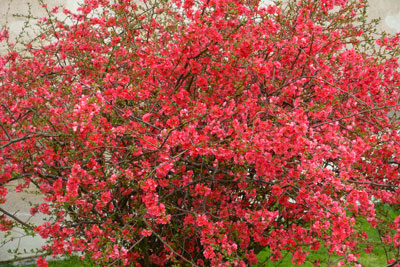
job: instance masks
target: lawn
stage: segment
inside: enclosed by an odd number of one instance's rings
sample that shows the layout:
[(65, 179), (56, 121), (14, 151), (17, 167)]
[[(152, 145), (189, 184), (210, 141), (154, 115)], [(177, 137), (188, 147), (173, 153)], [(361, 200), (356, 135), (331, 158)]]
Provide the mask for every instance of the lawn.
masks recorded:
[[(371, 227), (369, 223), (365, 220), (361, 220), (358, 225), (364, 232), (368, 234), (368, 242), (373, 245), (373, 251), (369, 254), (362, 252), (358, 261), (365, 267), (387, 266), (387, 262), (385, 250), (380, 239), (378, 231), (376, 228)], [(319, 260), (322, 266), (328, 266), (328, 262), (332, 263), (334, 261), (340, 259), (340, 256), (332, 256), (330, 257), (327, 249), (321, 246), (320, 250), (310, 252), (308, 259), (305, 263), (299, 266), (306, 267), (311, 267), (313, 262)], [(258, 254), (258, 258), (260, 263), (258, 266), (273, 267), (284, 266), (294, 266), (291, 262), (291, 255), (287, 252), (282, 252), (283, 258), (281, 262), (271, 262), (268, 260), (270, 257), (269, 248), (264, 248), (266, 249)], [(375, 207), (380, 209), (386, 217), (392, 221), (398, 216), (400, 215), (400, 210), (396, 209), (387, 205), (383, 205), (385, 206)], [(388, 256), (389, 258), (394, 257), (394, 252), (387, 249)]]
[[(49, 261), (49, 267), (83, 267), (88, 266), (90, 265), (86, 264), (76, 257), (72, 257), (65, 260)], [(0, 263), (0, 267), (22, 266), (27, 267), (32, 267), (37, 265), (33, 264), (35, 265), (12, 265), (11, 263), (3, 264)]]

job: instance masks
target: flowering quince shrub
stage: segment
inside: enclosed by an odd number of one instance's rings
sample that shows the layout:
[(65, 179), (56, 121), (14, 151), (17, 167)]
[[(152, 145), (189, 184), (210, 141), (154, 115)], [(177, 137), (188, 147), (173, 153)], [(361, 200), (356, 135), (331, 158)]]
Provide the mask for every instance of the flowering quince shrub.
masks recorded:
[[(302, 0), (266, 6), (257, 1), (229, 0), (183, 0), (134, 2), (129, 0), (86, 0), (76, 13), (66, 10), (48, 9), (48, 17), (39, 19), (40, 35), (20, 51), (10, 44), (8, 53), (0, 58), (0, 190), (2, 203), (7, 199), (6, 183), (18, 181), (18, 191), (34, 184), (44, 194), (44, 202), (32, 208), (31, 213), (46, 213), (50, 219), (33, 230), (50, 241), (43, 249), (53, 256), (78, 252), (102, 266), (118, 265), (143, 266), (157, 265), (200, 266), (248, 266), (257, 264), (256, 254), (268, 246), (272, 261), (281, 261), (283, 250), (291, 252), (293, 264), (303, 264), (310, 252), (326, 246), (330, 254), (341, 255), (339, 265), (360, 266), (357, 258), (368, 242), (368, 235), (360, 229), (358, 222), (365, 219), (380, 231), (386, 247), (395, 251), (388, 264), (399, 265), (400, 219), (385, 217), (380, 206), (387, 205), (397, 208), (400, 203), (400, 147), (399, 124), (394, 111), (399, 109), (400, 85), (398, 36), (379, 36), (374, 33), (374, 24), (366, 22), (363, 0)], [(13, 214), (3, 212), (0, 229), (7, 231), (20, 222)], [(64, 12), (66, 20), (57, 19), (56, 12)], [(46, 261), (40, 257), (37, 264), (46, 266)], [(3, 31), (0, 35), (7, 42), (7, 32)]]

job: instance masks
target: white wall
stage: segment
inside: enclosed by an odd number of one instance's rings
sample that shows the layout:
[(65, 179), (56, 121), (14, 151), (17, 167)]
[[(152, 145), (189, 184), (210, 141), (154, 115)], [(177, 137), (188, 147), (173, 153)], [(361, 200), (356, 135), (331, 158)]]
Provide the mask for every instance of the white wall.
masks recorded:
[[(46, 13), (39, 2), (39, 0), (0, 0), (0, 27), (6, 24), (10, 34), (11, 40), (15, 40), (22, 30), (26, 21), (26, 17), (22, 17), (21, 15), (26, 16), (31, 13), (33, 17), (39, 18), (46, 16)], [(55, 6), (64, 7), (71, 10), (76, 11), (78, 4), (78, 0), (44, 0), (47, 4), (50, 9)], [(5, 47), (0, 44), (0, 53), (4, 52)], [(34, 24), (36, 21), (36, 19), (32, 19), (29, 23)]]
[(369, 0), (370, 6), (368, 10), (368, 15), (372, 18), (381, 18), (382, 20), (380, 24), (380, 30), (383, 30), (387, 32), (393, 33), (400, 32), (400, 0)]

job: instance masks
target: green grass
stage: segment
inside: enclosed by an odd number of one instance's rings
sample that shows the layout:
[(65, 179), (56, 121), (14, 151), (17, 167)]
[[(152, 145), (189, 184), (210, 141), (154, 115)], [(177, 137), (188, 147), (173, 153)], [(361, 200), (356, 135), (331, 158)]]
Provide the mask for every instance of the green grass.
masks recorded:
[[(67, 259), (63, 260), (59, 260), (49, 261), (49, 267), (84, 267), (93, 266), (95, 265), (90, 265), (85, 261), (80, 260), (78, 257), (70, 257)], [(0, 267), (8, 267), (17, 266), (32, 267), (36, 266), (36, 264), (26, 265), (12, 265), (12, 263), (7, 263), (1, 264), (0, 262)]]
[[(372, 253), (367, 254), (363, 249), (358, 260), (362, 265), (364, 267), (386, 266), (387, 264), (386, 251), (388, 254), (389, 259), (394, 257), (394, 252), (389, 250), (385, 251), (385, 249), (382, 245), (377, 228), (373, 228), (365, 219), (361, 219), (357, 225), (362, 231), (368, 234), (368, 242), (373, 245)], [(283, 259), (279, 262), (273, 262), (269, 261), (271, 254), (268, 248), (266, 248), (261, 252), (259, 253), (257, 257), (260, 263), (258, 266), (270, 267), (276, 267), (280, 266), (284, 267), (289, 266), (294, 266), (291, 262), (291, 254), (288, 252), (282, 251)], [(321, 247), (318, 251), (311, 251), (305, 263), (299, 266), (306, 267), (311, 267), (314, 261), (319, 260), (322, 266), (327, 266), (328, 261), (331, 262), (340, 258), (342, 256), (329, 256), (328, 250), (325, 247)], [(386, 205), (378, 207), (384, 215), (384, 216), (393, 221), (396, 217), (400, 215), (400, 210), (389, 206), (390, 205)]]
[[(385, 266), (387, 263), (385, 253), (383, 248), (378, 247), (374, 248), (370, 254), (366, 254), (365, 252), (361, 253), (359, 260), (363, 267), (368, 267)], [(336, 260), (340, 259), (340, 256), (333, 256), (329, 257), (328, 249), (322, 247), (317, 251), (311, 252), (307, 258), (306, 262), (299, 266), (306, 267), (312, 267), (314, 261), (319, 260), (322, 266), (327, 266), (328, 261), (332, 262)], [(276, 267), (280, 266), (284, 267), (289, 266), (296, 266), (291, 263), (291, 254), (287, 252), (282, 252), (283, 258), (280, 262), (272, 262), (268, 260), (270, 256), (269, 249), (266, 249), (258, 254), (258, 258), (260, 263), (258, 266), (272, 267)]]
[(66, 260), (60, 261), (55, 261), (49, 262), (49, 267), (70, 267), (77, 266), (75, 267), (82, 266), (88, 266), (88, 263), (83, 261), (76, 257), (71, 257), (71, 258)]

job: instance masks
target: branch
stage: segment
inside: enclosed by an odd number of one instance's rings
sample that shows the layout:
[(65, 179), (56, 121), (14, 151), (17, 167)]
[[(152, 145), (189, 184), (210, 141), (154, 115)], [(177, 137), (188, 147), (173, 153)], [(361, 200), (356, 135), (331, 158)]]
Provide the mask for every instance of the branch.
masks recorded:
[(186, 262), (190, 264), (193, 266), (200, 267), (182, 255), (178, 253), (167, 243), (163, 240), (161, 236), (160, 236), (152, 229), (150, 225), (147, 221), (146, 219), (143, 220), (147, 226), (158, 239), (174, 254), (182, 259)]
[(0, 149), (2, 149), (11, 145), (17, 142), (29, 139), (33, 137), (34, 136), (28, 135), (18, 138), (10, 140), (9, 142), (1, 146), (0, 145)]
[(396, 261), (392, 263), (385, 266), (385, 267), (389, 267), (394, 266), (400, 262), (400, 260), (396, 260)]
[(43, 134), (41, 133), (37, 134), (33, 133), (32, 135), (29, 134), (22, 137), (10, 140), (9, 142), (1, 146), (0, 145), (0, 149), (4, 149), (4, 148), (9, 146), (17, 142), (26, 140), (31, 138), (38, 137), (59, 137), (59, 135), (53, 134)]
[(395, 107), (397, 105), (392, 105), (394, 106), (386, 106), (374, 108), (369, 109), (361, 111), (357, 113), (354, 113), (350, 115), (328, 121), (327, 121), (312, 125), (313, 128), (317, 127), (334, 122), (339, 121), (353, 117), (359, 115), (372, 111), (377, 110), (386, 109), (391, 107)]
[(1, 212), (14, 220), (25, 227), (31, 230), (33, 230), (33, 227), (26, 223), (21, 220), (14, 215), (8, 212), (0, 207), (0, 212)]
[(12, 139), (8, 132), (5, 128), (3, 124), (0, 122), (0, 127), (2, 128), (8, 139), (9, 140), (11, 140)]
[[(130, 251), (144, 239), (144, 236), (143, 236), (129, 248), (128, 251)], [(113, 265), (119, 260), (121, 259), (119, 258), (116, 259), (108, 265), (108, 267)]]
[(358, 184), (370, 185), (375, 186), (386, 187), (390, 188), (395, 189), (396, 185), (382, 184), (380, 184), (372, 182), (361, 182), (353, 180), (349, 180), (349, 182), (350, 182)]

